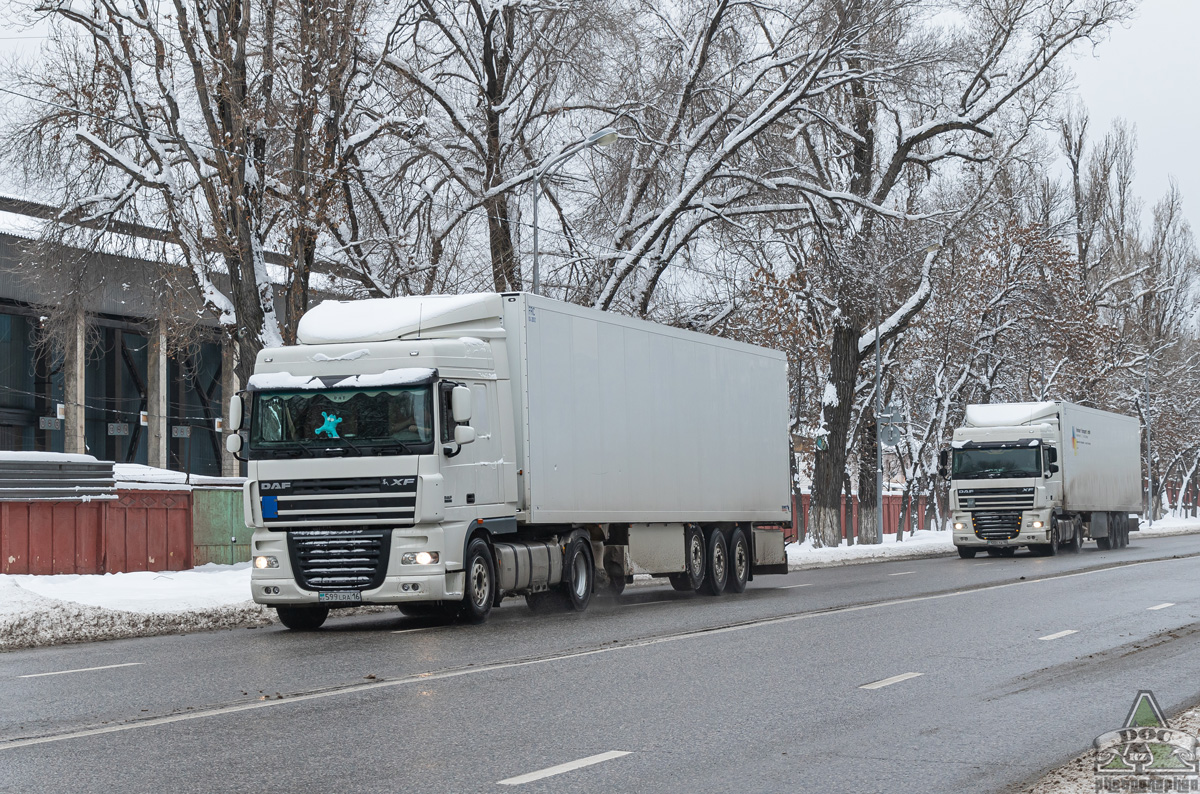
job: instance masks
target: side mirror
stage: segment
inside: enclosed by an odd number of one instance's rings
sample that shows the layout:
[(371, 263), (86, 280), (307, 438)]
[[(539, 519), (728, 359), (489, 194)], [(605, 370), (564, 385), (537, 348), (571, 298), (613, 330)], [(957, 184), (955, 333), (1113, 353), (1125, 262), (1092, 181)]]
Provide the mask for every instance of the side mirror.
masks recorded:
[(243, 442), (240, 434), (235, 432), (227, 436), (225, 444), (226, 450), (230, 453), (236, 455), (241, 451)]
[(947, 450), (941, 450), (938, 457), (939, 467), (942, 469), (946, 469), (948, 466), (949, 455)]
[(937, 471), (938, 476), (943, 479), (949, 479), (949, 470), (944, 466), (940, 466)]
[(463, 386), (456, 386), (452, 389), (451, 396), (451, 412), (453, 420), (457, 424), (464, 424), (470, 421), (472, 413), (472, 394), (470, 388)]
[(476, 438), (476, 433), (474, 428), (466, 425), (460, 425), (454, 428), (454, 440), (456, 444), (461, 445), (472, 443)]
[(1048, 476), (1051, 474), (1059, 472), (1059, 466), (1053, 463), (1049, 463), (1047, 475)]
[(243, 417), (243, 403), (242, 398), (239, 394), (235, 394), (230, 397), (229, 412), (229, 429), (235, 432), (241, 428)]
[[(1057, 449), (1054, 447), (1047, 447), (1047, 457), (1048, 461), (1052, 464), (1057, 462), (1058, 456)], [(1052, 467), (1052, 470), (1057, 471), (1057, 467)]]

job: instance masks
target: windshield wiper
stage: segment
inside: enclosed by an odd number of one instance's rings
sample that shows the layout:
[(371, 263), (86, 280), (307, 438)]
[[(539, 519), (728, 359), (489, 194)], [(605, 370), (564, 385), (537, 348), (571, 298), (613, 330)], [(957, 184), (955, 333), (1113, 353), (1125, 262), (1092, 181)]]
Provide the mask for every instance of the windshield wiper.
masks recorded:
[(343, 437), (339, 436), (339, 440), (345, 441), (348, 446), (353, 449), (358, 456), (364, 456), (365, 454), (362, 449), (347, 437)]

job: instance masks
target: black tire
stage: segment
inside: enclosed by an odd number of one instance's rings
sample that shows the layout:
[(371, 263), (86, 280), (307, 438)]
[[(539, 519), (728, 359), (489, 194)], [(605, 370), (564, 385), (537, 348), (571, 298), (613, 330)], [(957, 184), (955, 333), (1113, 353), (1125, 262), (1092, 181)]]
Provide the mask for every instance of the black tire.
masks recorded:
[(595, 581), (595, 571), (590, 542), (583, 536), (577, 535), (567, 542), (564, 554), (562, 591), (565, 596), (565, 605), (569, 611), (581, 612), (586, 610), (593, 594)]
[(1130, 523), (1127, 517), (1120, 516), (1118, 517), (1124, 519), (1117, 522), (1117, 524), (1120, 528), (1119, 533), (1121, 548), (1127, 547), (1129, 543), (1130, 529)]
[(278, 606), (276, 610), (279, 621), (287, 628), (294, 631), (313, 631), (319, 629), (327, 619), (329, 612), (329, 607), (298, 607)]
[(1053, 539), (1050, 543), (1040, 546), (1042, 556), (1055, 556), (1058, 554), (1059, 546), (1057, 539)]
[[(706, 570), (706, 560), (708, 556), (708, 550), (700, 527), (693, 525), (688, 525), (685, 530), (685, 573), (689, 588), (676, 587), (676, 589), (685, 589), (698, 590), (704, 582)], [(671, 583), (675, 586), (674, 577)]]
[(746, 588), (749, 577), (752, 560), (748, 541), (745, 532), (740, 528), (735, 528), (731, 534), (728, 546), (728, 571), (726, 585), (726, 591), (733, 593), (742, 593)]
[(958, 555), (963, 559), (973, 559), (976, 555), (978, 549), (965, 546), (957, 546)]
[(475, 538), (468, 546), (464, 567), (466, 577), (463, 600), (458, 610), (460, 619), (466, 622), (476, 624), (483, 623), (489, 615), (495, 596), (496, 581), (494, 559), (490, 548), (486, 541), (481, 538)]
[(1070, 539), (1062, 544), (1062, 549), (1068, 553), (1078, 553), (1082, 545), (1082, 523), (1077, 519), (1072, 522), (1073, 533)]
[(723, 534), (720, 529), (711, 529), (706, 546), (705, 576), (699, 591), (708, 595), (719, 596), (724, 590), (728, 576), (728, 554), (727, 545)]
[(1006, 547), (1000, 550), (1000, 557), (1010, 558), (1015, 556), (1018, 549), (1019, 548), (1014, 546), (1012, 547)]
[(619, 597), (627, 585), (623, 564), (618, 560), (609, 558), (610, 549), (615, 547), (606, 547), (605, 552), (604, 569), (606, 576), (606, 581), (600, 590), (600, 594), (612, 597)]

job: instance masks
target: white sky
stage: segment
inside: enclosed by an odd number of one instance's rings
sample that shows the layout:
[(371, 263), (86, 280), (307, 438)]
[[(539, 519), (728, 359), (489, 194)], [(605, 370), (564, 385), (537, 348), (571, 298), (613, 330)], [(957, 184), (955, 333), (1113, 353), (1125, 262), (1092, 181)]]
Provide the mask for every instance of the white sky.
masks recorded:
[[(1185, 212), (1196, 235), (1200, 235), (1200, 135), (1200, 0), (1143, 0), (1136, 18), (1126, 26), (1114, 29), (1108, 39), (1094, 49), (1081, 47), (1070, 64), (1077, 75), (1078, 92), (1091, 116), (1090, 133), (1093, 140), (1102, 138), (1114, 118), (1122, 118), (1136, 127), (1138, 142), (1135, 190), (1149, 208), (1168, 191), (1169, 178), (1174, 177), (1182, 192)], [(21, 0), (0, 0), (0, 58), (17, 54), (24, 58), (35, 57), (45, 27), (16, 23), (16, 7)], [(0, 97), (0, 111), (3, 107), (9, 97)]]
[(1149, 208), (1167, 192), (1171, 176), (1177, 181), (1193, 232), (1200, 235), (1200, 106), (1200, 0), (1143, 0), (1137, 17), (1126, 27), (1113, 30), (1108, 40), (1100, 44), (1094, 52), (1081, 50), (1072, 65), (1077, 74), (1079, 93), (1091, 116), (1090, 131), (1093, 140), (1103, 137), (1115, 117), (1136, 126), (1137, 140), (1135, 191)]

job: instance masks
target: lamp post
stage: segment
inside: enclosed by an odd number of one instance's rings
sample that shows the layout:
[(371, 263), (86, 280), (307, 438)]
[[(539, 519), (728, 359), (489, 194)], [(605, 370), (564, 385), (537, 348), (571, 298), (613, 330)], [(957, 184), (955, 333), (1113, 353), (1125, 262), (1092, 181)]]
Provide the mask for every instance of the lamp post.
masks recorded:
[[(879, 273), (904, 257), (900, 257), (875, 270), (876, 313), (875, 334), (875, 376), (874, 380), (875, 398), (876, 460), (876, 509), (877, 535), (880, 543), (883, 542), (884, 528), (882, 483), (883, 477), (882, 445), (880, 434), (880, 421), (879, 416), (882, 409), (881, 396), (881, 293), (879, 287)], [(926, 255), (936, 254), (941, 248), (938, 243), (925, 248)], [(902, 529), (898, 527), (897, 542), (902, 541)]]
[(539, 243), (538, 207), (540, 198), (540, 184), (542, 177), (554, 167), (564, 162), (571, 157), (595, 145), (609, 146), (619, 138), (616, 129), (606, 127), (591, 134), (581, 145), (563, 152), (551, 158), (534, 170), (533, 179), (533, 253), (532, 294), (540, 294)]

